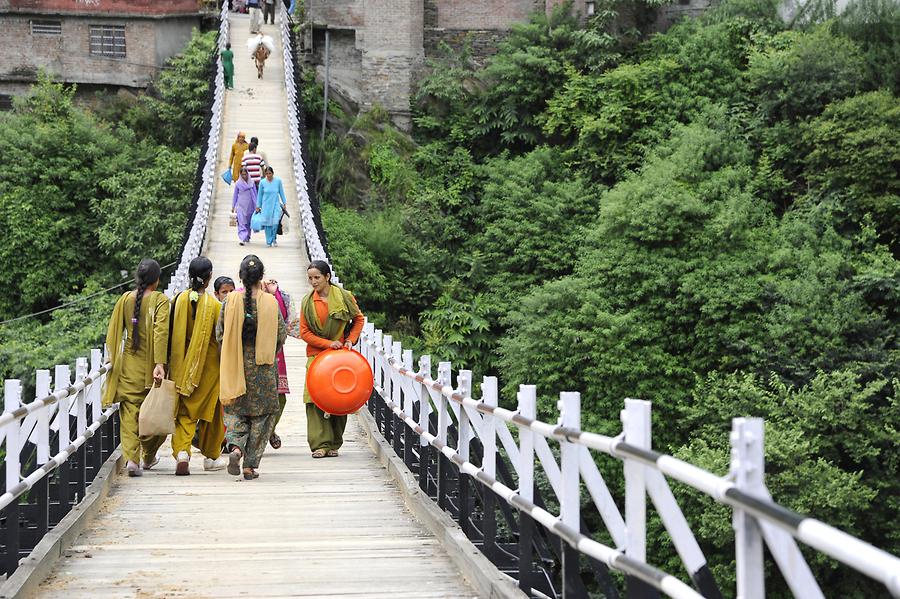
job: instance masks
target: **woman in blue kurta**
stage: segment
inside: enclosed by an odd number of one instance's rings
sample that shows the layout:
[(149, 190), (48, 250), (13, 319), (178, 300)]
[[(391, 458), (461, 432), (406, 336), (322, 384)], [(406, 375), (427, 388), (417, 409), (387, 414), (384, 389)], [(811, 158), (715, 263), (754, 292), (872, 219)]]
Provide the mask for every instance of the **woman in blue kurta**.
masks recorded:
[(286, 198), (281, 178), (274, 177), (274, 170), (268, 165), (265, 169), (265, 178), (259, 183), (256, 212), (262, 213), (262, 226), (265, 233), (267, 247), (277, 246), (277, 230), (286, 202)]

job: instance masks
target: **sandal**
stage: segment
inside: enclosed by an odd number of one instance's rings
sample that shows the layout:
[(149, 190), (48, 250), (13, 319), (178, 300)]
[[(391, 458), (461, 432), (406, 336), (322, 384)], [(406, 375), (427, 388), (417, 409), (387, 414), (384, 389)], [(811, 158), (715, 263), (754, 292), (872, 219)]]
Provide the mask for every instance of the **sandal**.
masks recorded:
[(259, 477), (259, 473), (253, 468), (243, 468), (243, 478), (246, 480), (250, 480), (255, 479)]
[(270, 436), (269, 443), (272, 448), (277, 450), (282, 447), (282, 442), (280, 438), (277, 434), (273, 432)]
[(326, 457), (338, 457), (339, 455), (338, 451), (336, 450), (328, 450), (326, 453)]
[(322, 449), (318, 449), (312, 452), (312, 457), (317, 459), (326, 457), (327, 453), (326, 450)]
[(229, 454), (229, 459), (227, 469), (228, 474), (234, 476), (238, 476), (241, 472), (240, 466), (241, 454), (240, 449), (234, 448)]

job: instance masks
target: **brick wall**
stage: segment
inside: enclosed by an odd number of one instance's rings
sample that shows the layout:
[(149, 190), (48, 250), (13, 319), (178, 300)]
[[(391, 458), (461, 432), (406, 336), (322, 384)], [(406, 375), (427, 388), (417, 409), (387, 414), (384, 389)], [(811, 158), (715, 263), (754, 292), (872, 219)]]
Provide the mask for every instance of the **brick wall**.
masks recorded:
[(480, 0), (476, 2), (469, 0), (434, 0), (437, 16), (436, 27), (447, 29), (471, 29), (476, 30), (499, 29), (508, 29), (515, 23), (526, 21), (531, 13), (536, 9), (541, 9), (544, 5), (544, 0)]
[(106, 13), (144, 15), (185, 14), (198, 13), (200, 9), (200, 0), (8, 0), (9, 9), (27, 11), (61, 13), (82, 13), (101, 14)]
[(364, 25), (364, 0), (305, 0), (306, 12), (310, 21), (318, 25), (327, 25), (332, 28), (358, 28)]
[[(181, 49), (190, 37), (190, 28), (197, 22), (191, 17), (168, 20), (133, 19), (129, 20), (94, 17), (58, 17), (62, 30), (62, 35), (31, 34), (31, 17), (6, 13), (0, 15), (0, 30), (17, 41), (0, 54), (0, 81), (35, 81), (38, 69), (43, 68), (66, 82), (137, 87), (146, 87), (164, 60)], [(96, 56), (90, 54), (90, 26), (103, 25), (125, 25), (125, 59), (115, 59)], [(174, 37), (181, 35), (181, 43), (175, 43)], [(160, 48), (163, 41), (167, 49)]]

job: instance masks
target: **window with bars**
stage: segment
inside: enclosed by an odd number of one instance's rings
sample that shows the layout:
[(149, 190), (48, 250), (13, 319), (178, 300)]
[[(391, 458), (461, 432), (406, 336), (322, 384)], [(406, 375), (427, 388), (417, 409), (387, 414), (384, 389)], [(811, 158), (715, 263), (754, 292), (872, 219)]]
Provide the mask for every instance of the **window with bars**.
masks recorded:
[(30, 23), (32, 35), (47, 35), (56, 36), (61, 35), (61, 21), (57, 20), (31, 20)]
[(123, 25), (90, 25), (90, 55), (114, 58), (126, 58), (125, 28)]

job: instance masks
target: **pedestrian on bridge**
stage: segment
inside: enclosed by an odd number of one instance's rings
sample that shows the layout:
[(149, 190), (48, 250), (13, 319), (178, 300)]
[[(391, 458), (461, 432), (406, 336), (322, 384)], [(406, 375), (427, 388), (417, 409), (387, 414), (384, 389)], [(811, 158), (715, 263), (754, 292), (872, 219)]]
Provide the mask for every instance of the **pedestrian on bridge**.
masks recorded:
[(227, 89), (233, 89), (234, 64), (233, 60), (234, 56), (230, 43), (226, 43), (226, 48), (221, 52), (221, 56), (223, 68), (224, 84)]
[(219, 276), (214, 283), (214, 292), (215, 296), (220, 303), (224, 302), (227, 295), (235, 290), (235, 285), (233, 280), (227, 276)]
[[(299, 320), (294, 301), (291, 295), (281, 289), (276, 279), (268, 279), (264, 284), (266, 291), (278, 300), (280, 312), (287, 325), (287, 335), (299, 338)], [(278, 389), (279, 411), (276, 418), (275, 427), (277, 427), (286, 405), (287, 396), (290, 392), (284, 350), (277, 352), (276, 359), (278, 370)], [(274, 449), (279, 449), (282, 443), (274, 428), (269, 440), (270, 446)]]
[(244, 480), (251, 480), (258, 477), (257, 469), (278, 414), (278, 371), (275, 362), (276, 353), (282, 349), (286, 336), (286, 325), (280, 313), (277, 300), (263, 289), (264, 266), (256, 255), (248, 255), (242, 261), (239, 272), (244, 288), (244, 293), (234, 292), (227, 296), (216, 327), (216, 335), (221, 344), (220, 377), (220, 398), (225, 407), (226, 440), (231, 450), (229, 454), (228, 473), (234, 475), (243, 474)]
[(144, 259), (139, 263), (135, 276), (136, 288), (122, 295), (116, 303), (108, 325), (106, 344), (112, 369), (106, 379), (102, 400), (104, 408), (119, 402), (121, 448), (129, 476), (141, 476), (144, 469), (149, 469), (158, 463), (157, 451), (165, 440), (164, 436), (139, 438), (138, 419), (140, 408), (150, 388), (164, 379), (167, 360), (170, 308), (168, 298), (157, 290), (161, 271), (159, 264), (153, 259)]
[[(307, 343), (307, 372), (318, 354), (327, 349), (351, 348), (357, 341), (364, 325), (365, 319), (353, 295), (348, 291), (331, 283), (331, 269), (325, 261), (313, 260), (307, 269), (308, 279), (313, 290), (303, 298), (301, 306), (300, 325), (301, 338)], [(304, 393), (306, 408), (308, 440), (313, 458), (338, 457), (348, 416), (328, 415), (312, 402), (307, 383)]]
[(275, 22), (275, 0), (263, 0), (263, 24), (271, 23), (273, 26)]
[(251, 140), (247, 152), (244, 153), (242, 160), (242, 168), (246, 168), (251, 179), (257, 188), (263, 176), (263, 170), (265, 166), (264, 160), (261, 154), (257, 153), (257, 144)]
[(232, 145), (229, 161), (232, 169), (232, 180), (236, 181), (239, 176), (242, 163), (242, 159), (245, 152), (249, 147), (244, 132), (238, 132), (236, 140)]
[(256, 211), (262, 213), (262, 224), (265, 234), (267, 247), (277, 246), (277, 231), (282, 215), (285, 211), (286, 199), (282, 180), (274, 175), (274, 170), (268, 165), (265, 169), (265, 178), (260, 182), (258, 192), (258, 206)]
[(261, 32), (262, 23), (261, 0), (247, 0), (245, 5), (249, 8), (250, 20), (249, 29), (251, 34), (257, 34)]
[(251, 178), (247, 167), (242, 167), (240, 173), (240, 177), (237, 179), (233, 196), (233, 200), (232, 211), (235, 215), (237, 226), (240, 246), (250, 242), (251, 235), (251, 229), (250, 222), (253, 214), (256, 210), (257, 206), (257, 192), (256, 185)]
[(199, 427), (198, 447), (204, 456), (204, 470), (211, 471), (224, 469), (225, 463), (221, 456), (224, 427), (222, 408), (219, 399), (219, 379), (220, 357), (215, 331), (221, 307), (220, 301), (206, 292), (214, 267), (208, 258), (201, 256), (192, 260), (189, 266), (190, 290), (178, 294), (174, 300), (169, 360), (170, 374), (178, 393), (177, 410), (175, 416), (175, 431), (172, 436), (172, 449), (176, 462), (176, 475), (190, 475), (189, 469), (192, 440)]

